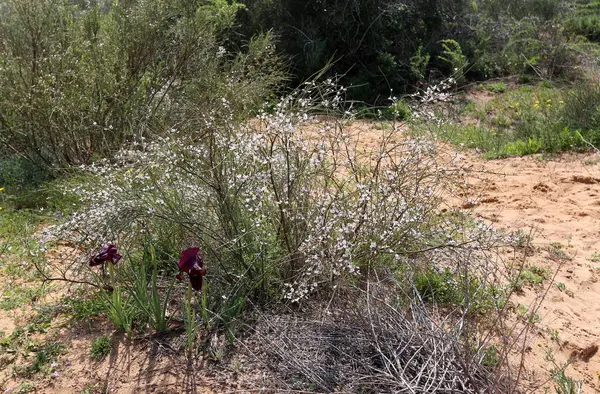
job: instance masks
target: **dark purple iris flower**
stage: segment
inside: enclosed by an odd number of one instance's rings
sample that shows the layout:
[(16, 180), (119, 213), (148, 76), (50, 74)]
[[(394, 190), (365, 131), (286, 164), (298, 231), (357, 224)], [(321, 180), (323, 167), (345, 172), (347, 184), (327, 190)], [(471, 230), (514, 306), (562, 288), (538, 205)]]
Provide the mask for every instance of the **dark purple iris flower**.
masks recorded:
[(109, 262), (113, 264), (117, 263), (122, 257), (122, 256), (117, 253), (117, 247), (113, 244), (108, 244), (103, 246), (101, 250), (96, 254), (91, 256), (89, 262), (89, 266), (92, 267), (104, 264), (104, 263)]
[(178, 264), (179, 270), (177, 277), (177, 279), (182, 280), (183, 278), (182, 273), (185, 272), (189, 275), (190, 281), (194, 290), (198, 291), (202, 290), (202, 277), (206, 275), (206, 271), (203, 267), (203, 259), (198, 255), (199, 251), (199, 248), (190, 248), (181, 252), (180, 256), (180, 260)]

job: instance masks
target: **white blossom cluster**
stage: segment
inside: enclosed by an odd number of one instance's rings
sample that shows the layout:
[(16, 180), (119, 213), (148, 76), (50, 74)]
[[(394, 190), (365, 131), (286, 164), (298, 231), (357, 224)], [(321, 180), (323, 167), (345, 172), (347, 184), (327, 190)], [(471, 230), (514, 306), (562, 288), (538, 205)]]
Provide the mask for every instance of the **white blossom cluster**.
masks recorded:
[(434, 104), (444, 102), (451, 102), (455, 96), (452, 91), (456, 86), (456, 80), (451, 77), (441, 81), (436, 84), (430, 85), (409, 96), (418, 105), (413, 105), (412, 108), (415, 118), (424, 121), (435, 122), (439, 127), (443, 121), (436, 113)]
[(419, 102), (423, 104), (433, 103), (438, 102), (443, 102), (450, 101), (453, 97), (451, 90), (456, 87), (456, 80), (451, 77), (441, 81), (436, 84), (428, 86), (424, 89), (417, 92), (409, 96)]

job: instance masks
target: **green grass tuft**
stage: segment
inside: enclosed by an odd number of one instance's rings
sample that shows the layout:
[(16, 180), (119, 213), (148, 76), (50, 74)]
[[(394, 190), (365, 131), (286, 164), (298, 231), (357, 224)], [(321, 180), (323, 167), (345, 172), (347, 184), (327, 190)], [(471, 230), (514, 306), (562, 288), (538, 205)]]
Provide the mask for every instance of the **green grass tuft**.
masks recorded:
[(91, 346), (90, 353), (91, 358), (99, 361), (105, 358), (111, 352), (112, 346), (111, 339), (107, 336), (100, 336), (93, 341)]

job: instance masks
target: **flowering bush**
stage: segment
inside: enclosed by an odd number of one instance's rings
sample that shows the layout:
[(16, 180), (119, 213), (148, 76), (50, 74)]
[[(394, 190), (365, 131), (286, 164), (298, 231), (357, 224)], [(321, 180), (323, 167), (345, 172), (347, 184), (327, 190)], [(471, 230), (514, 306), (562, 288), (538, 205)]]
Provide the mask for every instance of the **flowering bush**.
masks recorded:
[[(180, 245), (191, 241), (200, 246), (211, 265), (212, 288), (229, 302), (250, 296), (279, 296), (296, 302), (321, 289), (327, 289), (345, 281), (352, 281), (373, 269), (399, 265), (424, 251), (450, 246), (466, 245), (476, 241), (488, 228), (465, 230), (463, 224), (444, 219), (438, 208), (441, 196), (460, 182), (462, 171), (456, 156), (446, 160), (429, 141), (401, 136), (397, 127), (384, 132), (344, 126), (346, 121), (352, 121), (352, 112), (340, 109), (345, 90), (329, 80), (321, 84), (309, 83), (281, 100), (272, 111), (243, 122), (236, 121), (236, 112), (227, 98), (223, 98), (190, 125), (173, 128), (168, 135), (124, 149), (111, 161), (105, 160), (85, 168), (95, 180), (72, 190), (81, 196), (84, 208), (52, 231), (58, 238), (71, 240), (89, 247), (115, 240), (126, 249), (135, 250), (149, 237), (155, 239), (160, 234), (171, 234)], [(200, 289), (204, 270), (197, 260), (189, 262), (183, 254), (179, 269), (189, 273), (195, 289)], [(375, 149), (360, 147), (366, 137), (377, 139)], [(110, 186), (99, 190), (96, 186), (99, 182)]]

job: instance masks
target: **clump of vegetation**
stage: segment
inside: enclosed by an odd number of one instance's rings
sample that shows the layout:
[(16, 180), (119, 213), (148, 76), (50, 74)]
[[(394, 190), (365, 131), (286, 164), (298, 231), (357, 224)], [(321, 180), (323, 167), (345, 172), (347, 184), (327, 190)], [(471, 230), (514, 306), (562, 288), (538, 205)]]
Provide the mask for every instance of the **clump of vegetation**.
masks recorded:
[[(247, 37), (266, 28), (272, 28), (279, 37), (278, 48), (292, 58), (294, 81), (303, 81), (318, 72), (324, 64), (333, 59), (334, 63), (330, 72), (345, 76), (341, 82), (350, 87), (349, 95), (353, 99), (381, 105), (381, 99), (387, 97), (390, 89), (399, 94), (411, 92), (414, 87), (440, 79), (440, 75), (447, 77), (453, 76), (460, 85), (468, 81), (519, 74), (537, 78), (572, 78), (580, 75), (579, 60), (584, 57), (593, 58), (594, 51), (587, 40), (596, 38), (594, 31), (597, 3), (576, 5), (574, 1), (540, 0), (499, 1), (495, 0), (420, 2), (411, 0), (388, 0), (352, 1), (345, 3), (328, 1), (312, 4), (290, 1), (244, 0), (245, 9), (240, 12), (241, 30)], [(403, 36), (401, 45), (396, 39)]]
[(577, 5), (577, 10), (567, 19), (565, 24), (568, 30), (574, 33), (587, 37), (587, 38), (596, 42), (600, 41), (600, 2), (596, 1), (591, 1), (587, 2), (582, 2)]
[[(91, 258), (73, 265), (62, 261), (39, 268), (47, 279), (70, 281), (99, 289), (94, 293), (114, 326), (128, 334), (150, 336), (182, 329), (186, 339), (178, 344), (193, 359), (198, 351), (198, 338), (206, 330), (224, 330), (233, 339), (245, 319), (255, 308), (276, 303), (310, 304), (323, 298), (349, 297), (368, 306), (372, 296), (350, 290), (370, 285), (372, 276), (391, 283), (396, 305), (387, 311), (382, 303), (381, 332), (392, 343), (393, 326), (427, 325), (428, 319), (447, 319), (449, 326), (437, 333), (461, 349), (474, 349), (461, 356), (477, 373), (472, 387), (504, 386), (492, 376), (508, 367), (508, 350), (496, 344), (494, 359), (490, 356), (491, 333), (482, 331), (472, 344), (475, 327), (484, 319), (495, 319), (507, 311), (515, 272), (503, 270), (494, 257), (496, 248), (507, 245), (506, 237), (481, 221), (456, 214), (445, 214), (439, 209), (440, 195), (463, 180), (460, 166), (439, 165), (435, 144), (419, 138), (396, 139), (397, 125), (381, 130), (382, 142), (376, 153), (356, 145), (362, 136), (344, 126), (353, 114), (343, 110), (344, 89), (329, 79), (321, 83), (309, 82), (250, 121), (233, 122), (236, 116), (228, 99), (215, 100), (216, 107), (201, 130), (197, 121), (179, 124), (179, 129), (142, 146), (124, 149), (113, 158), (86, 168), (89, 182), (70, 191), (80, 195), (80, 209), (51, 230), (52, 237), (96, 250)], [(401, 309), (410, 306), (423, 312), (415, 319), (397, 320)], [(420, 360), (438, 357), (433, 348), (418, 354)], [(111, 189), (98, 194), (97, 185), (111, 179)], [(398, 370), (389, 382), (392, 388), (404, 379)], [(321, 388), (332, 386), (311, 376), (307, 380)], [(434, 318), (427, 313), (434, 306), (441, 310)], [(371, 386), (383, 384), (375, 374)], [(338, 313), (350, 314), (340, 303)], [(522, 324), (535, 324), (537, 320), (526, 320)], [(390, 349), (380, 349), (383, 358)], [(414, 387), (421, 387), (413, 375)]]
[(385, 108), (382, 112), (382, 117), (385, 119), (397, 121), (406, 121), (410, 119), (412, 112), (410, 107), (405, 100), (399, 100), (395, 98), (392, 98), (392, 103), (389, 107)]
[(542, 282), (550, 277), (551, 271), (547, 269), (534, 265), (530, 265), (522, 268), (520, 272), (516, 282), (514, 285), (518, 290), (522, 290), (524, 286), (534, 286), (542, 284)]
[(505, 93), (508, 87), (506, 83), (502, 82), (497, 82), (495, 83), (490, 83), (485, 85), (485, 89), (490, 92), (493, 93)]
[(111, 352), (112, 346), (110, 337), (106, 336), (101, 336), (93, 340), (90, 351), (90, 357), (96, 360), (101, 360), (105, 358)]
[(68, 0), (44, 0), (33, 3), (21, 0), (11, 0), (4, 3), (0, 23), (0, 33), (4, 38), (0, 44), (0, 88), (4, 93), (0, 101), (0, 141), (5, 151), (23, 158), (38, 168), (52, 170), (70, 165), (90, 164), (94, 159), (111, 155), (125, 142), (140, 141), (166, 132), (184, 116), (190, 117), (198, 109), (190, 95), (207, 99), (203, 92), (219, 90), (224, 95), (228, 89), (232, 97), (243, 97), (246, 101), (232, 102), (236, 105), (258, 104), (264, 92), (261, 88), (280, 82), (281, 78), (268, 34), (251, 39), (246, 52), (229, 55), (218, 36), (232, 25), (239, 4), (223, 2), (198, 3), (188, 6), (178, 2), (167, 4), (160, 1), (140, 2), (97, 2), (75, 6)]
[[(383, 152), (374, 164), (368, 159), (369, 154), (352, 145), (352, 138), (339, 122), (322, 121), (311, 112), (314, 107), (333, 111), (340, 104), (343, 91), (330, 81), (322, 85), (308, 84), (278, 104), (274, 114), (263, 113), (256, 123), (230, 124), (232, 105), (225, 99), (217, 102), (218, 110), (207, 121), (203, 141), (180, 130), (146, 145), (143, 151), (126, 150), (112, 164), (91, 168), (97, 175), (89, 186), (79, 189), (85, 207), (54, 231), (55, 236), (85, 243), (90, 248), (115, 240), (128, 252), (124, 264), (109, 265), (118, 275), (99, 276), (99, 287), (110, 287), (130, 294), (108, 301), (122, 317), (131, 302), (140, 308), (141, 289), (154, 288), (163, 280), (158, 273), (172, 272), (176, 265), (166, 263), (179, 254), (185, 239), (191, 240), (200, 248), (206, 261), (221, 262), (212, 271), (212, 276), (221, 278), (211, 284), (207, 302), (217, 317), (229, 319), (239, 313), (248, 299), (263, 302), (275, 296), (299, 301), (318, 290), (355, 280), (360, 271), (378, 267), (381, 256), (390, 256), (392, 262), (421, 249), (430, 232), (446, 231), (429, 222), (435, 219), (436, 190), (452, 179), (454, 172), (435, 166), (435, 146), (421, 140), (393, 141), (394, 128), (385, 132)], [(119, 192), (99, 195), (94, 186), (105, 177), (118, 180)], [(151, 294), (153, 308), (164, 318), (166, 299)], [(307, 138), (301, 130), (312, 125), (318, 128), (314, 138)], [(77, 266), (59, 275), (80, 275)], [(130, 277), (128, 282), (112, 284), (112, 279)], [(421, 173), (416, 185), (412, 173)], [(353, 174), (352, 179), (342, 180), (348, 172)], [(232, 294), (224, 300), (221, 294)], [(125, 239), (116, 234), (128, 234)]]
[(511, 156), (520, 156), (544, 152), (553, 153), (568, 150), (580, 150), (589, 148), (588, 143), (597, 144), (600, 126), (596, 123), (598, 102), (596, 84), (587, 82), (568, 90), (543, 84), (535, 87), (524, 86), (501, 93), (489, 102), (482, 105), (468, 103), (457, 109), (460, 115), (473, 117), (477, 123), (465, 122), (459, 118), (446, 117), (433, 122), (429, 121), (422, 123), (414, 128), (416, 132), (425, 130), (462, 147), (482, 150), (488, 158)]

